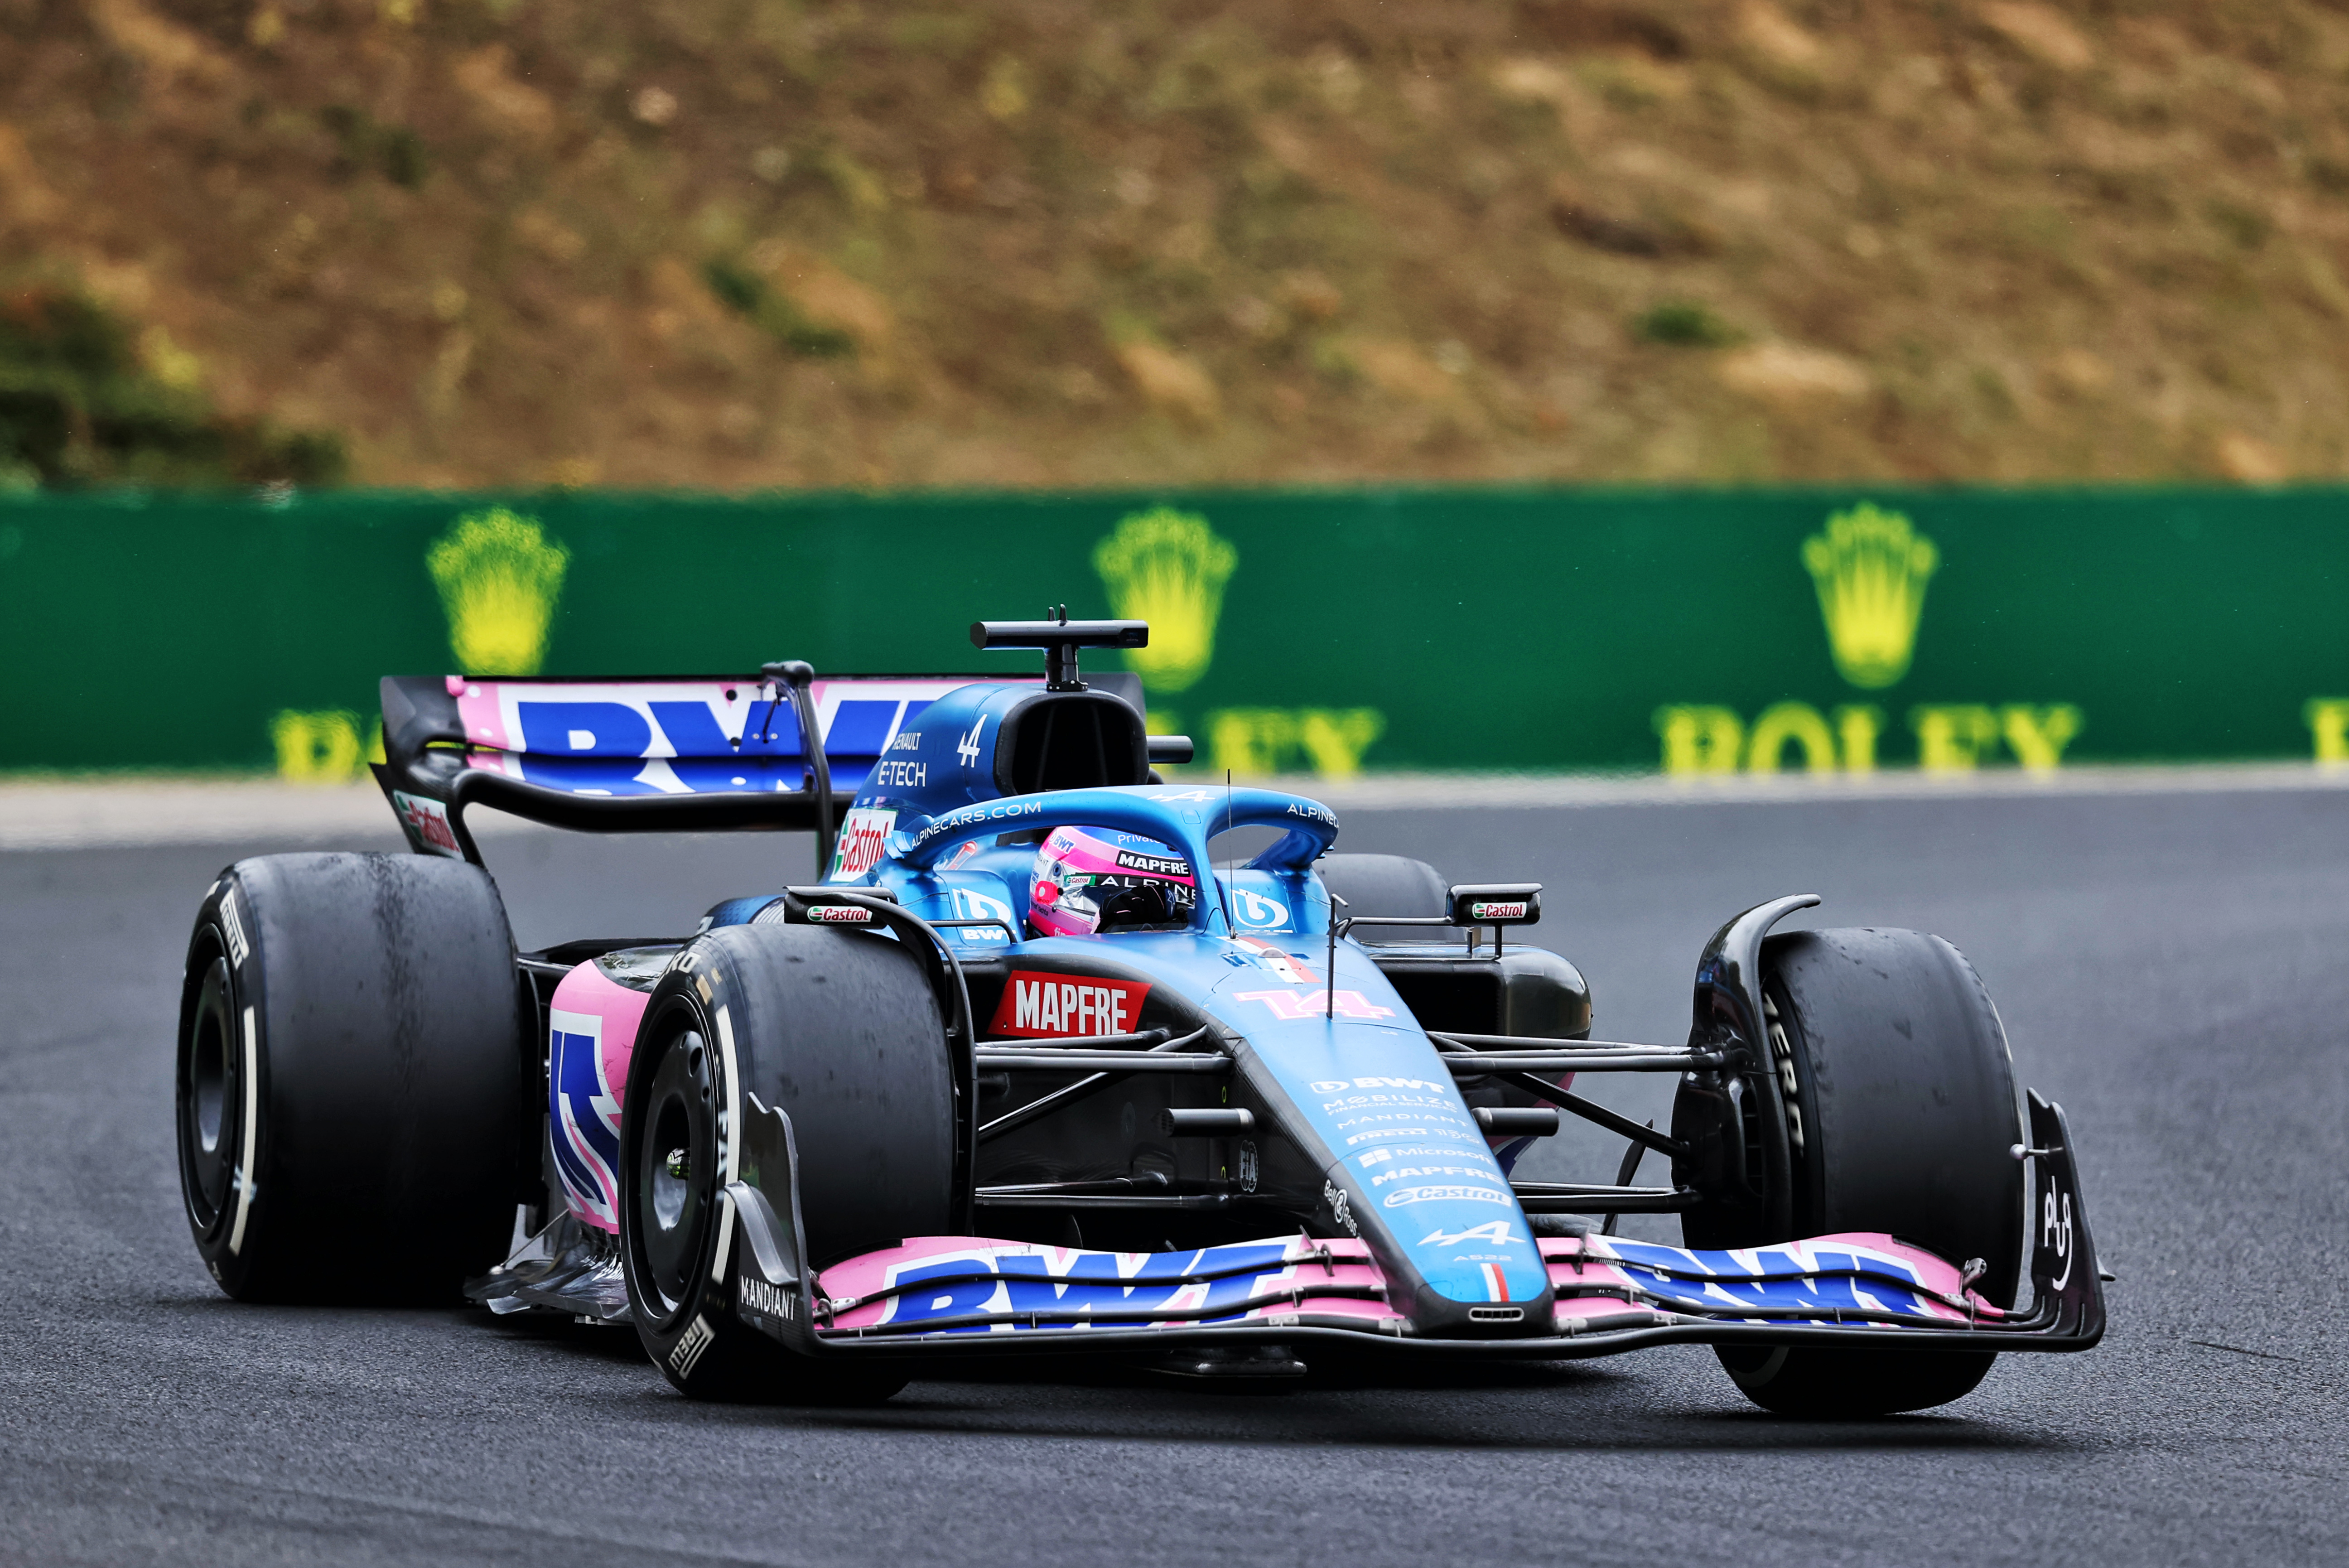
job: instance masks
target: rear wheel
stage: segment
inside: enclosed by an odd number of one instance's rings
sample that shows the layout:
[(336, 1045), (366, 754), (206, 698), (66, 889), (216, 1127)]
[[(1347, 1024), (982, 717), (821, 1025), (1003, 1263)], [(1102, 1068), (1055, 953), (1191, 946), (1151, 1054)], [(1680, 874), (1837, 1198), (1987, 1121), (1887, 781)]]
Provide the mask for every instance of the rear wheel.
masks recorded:
[[(1980, 1259), (1985, 1270), (1974, 1288), (1999, 1306), (2013, 1304), (2020, 1264), (2023, 1219), (2023, 1168), (2011, 1151), (2022, 1129), (2008, 1046), (1996, 1012), (1973, 969), (1951, 945), (1939, 938), (1899, 929), (1836, 929), (1780, 934), (1764, 944), (1763, 980), (1774, 1063), (1778, 1066), (1794, 1191), (1792, 1237), (1859, 1231), (1889, 1232), (1961, 1264)], [(1993, 1352), (1907, 1350), (1897, 1347), (1722, 1346), (1718, 1355), (1739, 1386), (1754, 1402), (1780, 1414), (1816, 1417), (1870, 1417), (1937, 1406), (1959, 1398), (1980, 1384), (1995, 1359)], [(1684, 1228), (1692, 1247), (1754, 1246), (1790, 1237), (1741, 1233), (1692, 1213)]]
[(182, 1198), (199, 1251), (214, 1280), (237, 1299), (347, 1303), (454, 1299), (463, 1278), (494, 1264), (507, 1241), (530, 1144), (523, 1002), (505, 914), (493, 884), (477, 867), (413, 855), (297, 854), (243, 860), (225, 871), (202, 903), (187, 957), (177, 1054), (176, 1113)]
[(904, 945), (874, 935), (808, 926), (748, 925), (714, 929), (688, 948), (652, 995), (633, 1057), (622, 1127), (622, 1251), (633, 1318), (647, 1351), (675, 1386), (694, 1398), (843, 1405), (886, 1399), (907, 1381), (902, 1368), (802, 1355), (738, 1320), (732, 1310), (742, 1251), (721, 1220), (720, 1194), (729, 1178), (727, 1143), (755, 1097), (791, 1117), (799, 1155), (798, 1190), (809, 1262), (817, 1268), (912, 1237), (949, 1232), (955, 1218), (955, 1088), (944, 1023), (927, 978)]

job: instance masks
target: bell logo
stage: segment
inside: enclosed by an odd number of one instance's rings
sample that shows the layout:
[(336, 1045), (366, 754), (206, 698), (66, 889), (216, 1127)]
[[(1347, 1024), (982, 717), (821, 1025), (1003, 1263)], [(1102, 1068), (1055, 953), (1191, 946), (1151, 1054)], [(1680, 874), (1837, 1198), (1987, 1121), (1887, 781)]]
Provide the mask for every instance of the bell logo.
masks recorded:
[(1915, 533), (1907, 516), (1864, 504), (1829, 517), (1825, 532), (1804, 541), (1801, 559), (1814, 581), (1837, 669), (1853, 685), (1871, 690), (1892, 686), (1909, 670), (1928, 581), (1939, 566), (1939, 552), (1931, 540)]
[(1120, 618), (1147, 620), (1151, 626), (1150, 646), (1124, 652), (1129, 666), (1153, 691), (1175, 692), (1190, 688), (1211, 664), (1224, 587), (1237, 565), (1235, 546), (1214, 534), (1204, 517), (1163, 506), (1126, 516), (1096, 547), (1092, 559)]
[(426, 561), (449, 619), (450, 649), (463, 672), (485, 675), (531, 675), (543, 668), (549, 628), (570, 559), (569, 549), (544, 537), (540, 523), (502, 507), (493, 507), (464, 515), (428, 550)]

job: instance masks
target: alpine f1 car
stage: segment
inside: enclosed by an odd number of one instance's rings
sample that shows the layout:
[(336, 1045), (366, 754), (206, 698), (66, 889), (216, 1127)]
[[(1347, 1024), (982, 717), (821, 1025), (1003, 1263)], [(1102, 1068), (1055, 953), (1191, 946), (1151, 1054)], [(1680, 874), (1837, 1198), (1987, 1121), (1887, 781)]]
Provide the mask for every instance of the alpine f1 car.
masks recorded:
[[(1941, 1405), (1973, 1389), (1999, 1353), (2088, 1349), (2106, 1322), (2099, 1274), (2062, 1110), (2033, 1095), (2019, 1107), (2002, 1022), (1972, 969), (1946, 941), (1906, 930), (1772, 929), (1814, 897), (1784, 897), (1729, 919), (1699, 956), (1688, 1040), (1655, 1045), (1591, 1039), (1590, 992), (1573, 964), (1521, 939), (1543, 912), (1538, 885), (1450, 886), (1419, 861), (1332, 853), (1340, 822), (1323, 804), (1279, 789), (1160, 783), (1190, 742), (1149, 735), (1133, 678), (1080, 679), (1080, 649), (1146, 645), (1146, 625), (1063, 619), (975, 627), (980, 647), (1045, 650), (1045, 678), (818, 678), (794, 661), (739, 680), (385, 679), (382, 784), (416, 854), (273, 855), (232, 865), (204, 896), (189, 950), (177, 1056), (179, 1164), (196, 1244), (218, 1284), (241, 1300), (449, 1299), (631, 1325), (668, 1381), (693, 1397), (828, 1402), (884, 1398), (924, 1371), (999, 1353), (1106, 1353), (1200, 1376), (1293, 1375), (1319, 1357), (1591, 1357), (1679, 1341), (1708, 1344), (1747, 1397), (1783, 1414), (1865, 1416)], [(819, 877), (715, 906), (692, 934), (586, 938), (521, 954), (465, 815), (475, 806), (582, 830), (812, 830)], [(1627, 1140), (1613, 1182), (1519, 1180), (1515, 1163), (1569, 1116)], [(1668, 1133), (1577, 1094), (1582, 1075), (1670, 1073), (1678, 1085)], [(1682, 1246), (1614, 1235), (1622, 1213), (1676, 1213)], [(1209, 839), (1245, 827), (1278, 834), (1246, 863), (1216, 867)], [(1667, 1185), (1632, 1184), (1647, 1154), (1669, 1159)]]

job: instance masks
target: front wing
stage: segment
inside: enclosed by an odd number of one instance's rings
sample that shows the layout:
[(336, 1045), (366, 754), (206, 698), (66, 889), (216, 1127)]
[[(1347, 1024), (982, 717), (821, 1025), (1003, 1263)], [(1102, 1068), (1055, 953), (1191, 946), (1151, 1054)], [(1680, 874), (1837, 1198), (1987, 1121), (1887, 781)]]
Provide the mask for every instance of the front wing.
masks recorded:
[(742, 1179), (729, 1185), (742, 1241), (733, 1270), (736, 1312), (744, 1323), (805, 1354), (905, 1355), (1090, 1351), (1143, 1355), (1174, 1344), (1338, 1343), (1422, 1352), (1558, 1359), (1602, 1355), (1665, 1342), (1878, 1344), (1955, 1349), (2078, 1351), (2097, 1344), (2106, 1323), (2101, 1278), (2078, 1190), (2063, 1111), (2033, 1094), (2029, 1102), (2033, 1146), (2017, 1151), (2035, 1167), (2032, 1309), (2018, 1314), (1981, 1300), (1951, 1262), (1888, 1235), (1847, 1233), (1735, 1251), (1700, 1251), (1600, 1236), (1543, 1238), (1539, 1244), (1553, 1292), (1554, 1331), (1528, 1336), (1496, 1320), (1485, 1324), (1495, 1337), (1436, 1337), (1416, 1333), (1363, 1242), (1348, 1238), (1281, 1237), (1177, 1252), (1113, 1253), (970, 1237), (925, 1237), (812, 1271), (800, 1253), (793, 1137), (787, 1116), (750, 1098)]

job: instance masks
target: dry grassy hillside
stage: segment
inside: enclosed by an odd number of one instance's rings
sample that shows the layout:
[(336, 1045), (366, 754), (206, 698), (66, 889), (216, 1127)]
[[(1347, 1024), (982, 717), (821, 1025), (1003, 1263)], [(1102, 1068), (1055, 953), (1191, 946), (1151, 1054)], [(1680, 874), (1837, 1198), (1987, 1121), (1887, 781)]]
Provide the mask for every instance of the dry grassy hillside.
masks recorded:
[[(1437, 479), (2067, 478), (2340, 475), (2349, 460), (2349, 16), (2310, 0), (1333, 0), (894, 5), (753, 0), (0, 0), (0, 437), (17, 441), (19, 478), (138, 472), (109, 397), (197, 427), (248, 478), (339, 434), (355, 480), (390, 484), (927, 485)], [(42, 333), (85, 300), (100, 307), (112, 359), (76, 361)]]

